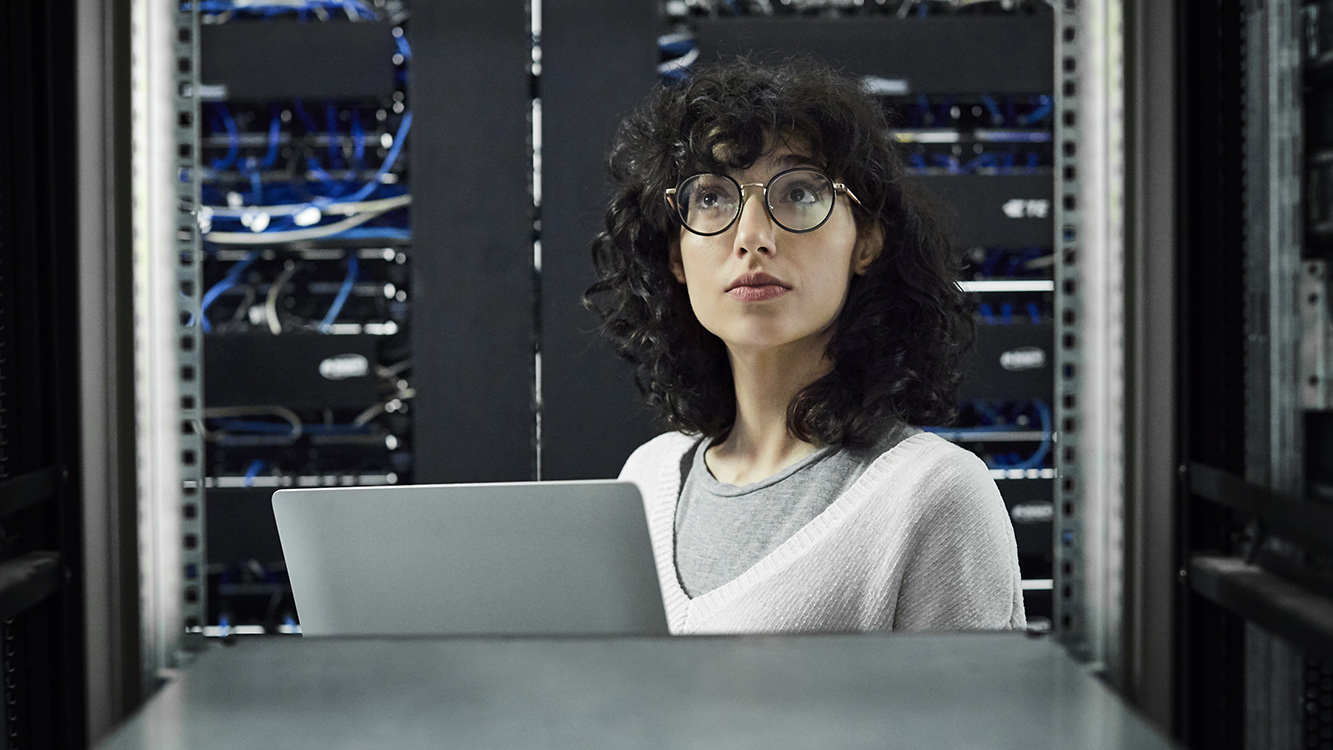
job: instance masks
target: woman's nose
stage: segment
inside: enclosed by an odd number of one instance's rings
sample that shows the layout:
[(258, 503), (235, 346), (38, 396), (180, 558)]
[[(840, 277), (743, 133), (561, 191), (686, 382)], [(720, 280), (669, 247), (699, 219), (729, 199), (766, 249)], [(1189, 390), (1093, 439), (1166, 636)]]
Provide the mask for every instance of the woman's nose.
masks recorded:
[(737, 229), (734, 239), (733, 251), (739, 255), (754, 252), (764, 255), (772, 255), (776, 249), (774, 224), (766, 209), (762, 191), (755, 191), (747, 198), (742, 200), (740, 215), (737, 220)]

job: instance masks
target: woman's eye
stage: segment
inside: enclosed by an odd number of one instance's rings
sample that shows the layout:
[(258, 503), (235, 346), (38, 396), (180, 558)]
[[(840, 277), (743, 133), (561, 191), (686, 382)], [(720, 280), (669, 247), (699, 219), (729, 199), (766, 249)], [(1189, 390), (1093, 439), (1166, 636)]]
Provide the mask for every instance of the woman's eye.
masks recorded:
[(808, 185), (798, 185), (788, 188), (785, 192), (785, 201), (798, 204), (810, 204), (818, 202), (820, 199), (818, 191), (812, 186)]
[(723, 204), (725, 200), (724, 196), (720, 193), (712, 191), (700, 192), (695, 201), (700, 209), (714, 209), (718, 208)]

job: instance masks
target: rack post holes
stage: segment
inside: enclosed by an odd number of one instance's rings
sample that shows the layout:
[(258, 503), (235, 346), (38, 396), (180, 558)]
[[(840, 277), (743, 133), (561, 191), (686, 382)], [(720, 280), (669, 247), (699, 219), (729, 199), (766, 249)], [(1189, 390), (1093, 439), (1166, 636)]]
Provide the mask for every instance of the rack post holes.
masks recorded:
[(1055, 240), (1055, 407), (1057, 439), (1053, 571), (1053, 630), (1063, 643), (1076, 648), (1086, 642), (1083, 588), (1084, 578), (1082, 492), (1079, 467), (1079, 402), (1082, 359), (1079, 354), (1083, 320), (1078, 272), (1081, 229), (1079, 195), (1080, 150), (1079, 141), (1080, 50), (1086, 26), (1080, 23), (1082, 2), (1063, 0), (1055, 9), (1055, 120), (1054, 124)]
[(176, 353), (178, 374), (180, 471), (179, 497), (180, 581), (179, 604), (182, 659), (203, 647), (203, 625), (207, 622), (205, 513), (204, 508), (203, 368), (202, 303), (202, 245), (200, 227), (201, 184), (199, 38), (200, 9), (197, 0), (178, 3), (172, 47), (176, 63), (174, 67), (175, 140), (177, 223), (174, 237), (179, 308)]

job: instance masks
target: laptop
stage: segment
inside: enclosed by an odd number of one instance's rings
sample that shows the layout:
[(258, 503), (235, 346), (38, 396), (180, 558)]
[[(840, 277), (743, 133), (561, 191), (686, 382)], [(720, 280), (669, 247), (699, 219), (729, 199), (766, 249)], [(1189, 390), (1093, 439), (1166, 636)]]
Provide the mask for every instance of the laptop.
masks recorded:
[(641, 497), (634, 483), (608, 480), (294, 489), (277, 490), (272, 503), (302, 632), (311, 636), (384, 635), (663, 635), (668, 633)]

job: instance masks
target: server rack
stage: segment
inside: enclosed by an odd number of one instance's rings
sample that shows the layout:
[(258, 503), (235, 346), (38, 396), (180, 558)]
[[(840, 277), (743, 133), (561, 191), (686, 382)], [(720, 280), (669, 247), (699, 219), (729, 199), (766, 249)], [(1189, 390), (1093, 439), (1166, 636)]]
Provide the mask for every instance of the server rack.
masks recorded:
[[(140, 566), (148, 583), (141, 592), (144, 690), (151, 689), (158, 669), (180, 663), (202, 634), (296, 629), (267, 498), (275, 487), (390, 482), (411, 478), (410, 365), (410, 235), (405, 209), (411, 200), (404, 145), (411, 123), (405, 78), (411, 54), (400, 3), (239, 5), (202, 2), (170, 6), (135, 4), (135, 188), (137, 403), (140, 444)], [(320, 102), (321, 126), (302, 104), (307, 96)]]
[[(533, 232), (529, 18), (523, 2), (426, 5), (413, 11), (397, 0), (257, 4), (204, 0), (177, 4), (132, 3), (135, 390), (138, 458), (141, 688), (151, 692), (161, 670), (184, 664), (206, 635), (295, 631), (299, 627), (287, 589), (268, 498), (276, 487), (533, 478), (535, 469)], [(425, 202), (428, 211), (407, 211), (413, 199)]]
[(1181, 158), (1187, 209), (1182, 255), (1183, 391), (1189, 395), (1182, 412), (1180, 651), (1179, 729), (1188, 742), (1200, 747), (1292, 746), (1333, 747), (1333, 668), (1332, 588), (1329, 563), (1333, 532), (1328, 507), (1329, 416), (1328, 373), (1331, 364), (1327, 266), (1329, 260), (1326, 117), (1330, 8), (1319, 2), (1246, 3), (1228, 10), (1191, 6), (1180, 17), (1185, 36), (1183, 132), (1192, 132)]
[[(1081, 324), (1082, 315), (1056, 313), (1078, 305), (1072, 285), (1061, 289), (1077, 235), (1078, 217), (1078, 180), (1072, 177), (1078, 145), (1072, 91), (1057, 85), (1056, 45), (1075, 46), (1056, 32), (1058, 14), (1045, 3), (1020, 6), (1017, 13), (950, 13), (947, 3), (868, 4), (858, 10), (835, 3), (796, 3), (763, 12), (762, 3), (669, 3), (655, 15), (642, 7), (544, 8), (542, 111), (548, 137), (543, 143), (542, 270), (542, 477), (613, 476), (631, 449), (654, 433), (627, 371), (596, 338), (594, 319), (576, 305), (592, 278), (586, 255), (605, 203), (600, 153), (616, 121), (641, 100), (658, 75), (678, 75), (691, 63), (752, 53), (775, 58), (802, 51), (823, 57), (878, 86), (898, 119), (900, 138), (914, 142), (919, 178), (957, 206), (959, 243), (974, 250), (964, 287), (975, 297), (981, 329), (973, 371), (963, 387), (965, 422), (940, 432), (978, 451), (990, 462), (1018, 529), (1028, 604), (1035, 627), (1048, 627), (1055, 612), (1055, 526), (1077, 541), (1063, 547), (1069, 570), (1083, 571), (1077, 515), (1057, 513), (1055, 474), (1074, 475), (1078, 455), (1054, 450), (1075, 441), (1056, 427), (1074, 424), (1075, 399), (1056, 400), (1057, 377), (1074, 350), (1054, 345)], [(645, 40), (656, 32), (664, 44), (653, 73), (622, 61), (645, 59)], [(1072, 634), (1082, 617), (1071, 580), (1063, 628)], [(618, 65), (605, 67), (577, 60), (592, 46)], [(1072, 509), (1078, 491), (1072, 485), (1061, 501)], [(1072, 378), (1058, 387), (1062, 396), (1079, 386)], [(574, 128), (603, 136), (574, 138)], [(952, 47), (968, 54), (938, 54)], [(1062, 28), (1075, 23), (1069, 10)]]
[[(413, 114), (407, 81), (411, 60), (408, 8), (398, 2), (277, 6), (200, 3), (197, 145), (190, 169), (198, 175), (199, 285), (183, 284), (181, 293), (200, 298), (185, 327), (199, 340), (201, 409), (187, 419), (201, 439), (201, 568), (187, 568), (187, 579), (200, 581), (201, 617), (185, 627), (211, 633), (295, 631), (298, 625), (270, 507), (271, 493), (278, 487), (383, 484), (411, 481), (413, 473), (413, 359), (409, 341), (416, 290), (412, 282), (412, 174), (406, 167)], [(187, 582), (186, 604), (195, 597)]]

